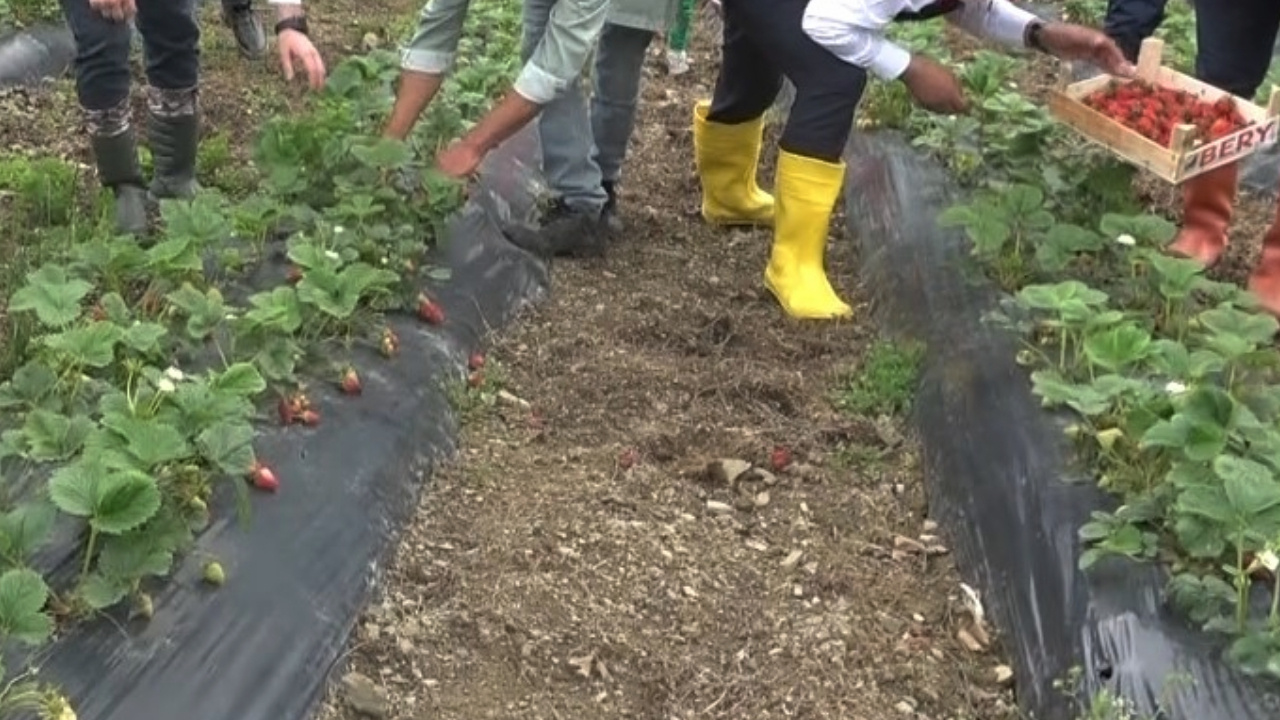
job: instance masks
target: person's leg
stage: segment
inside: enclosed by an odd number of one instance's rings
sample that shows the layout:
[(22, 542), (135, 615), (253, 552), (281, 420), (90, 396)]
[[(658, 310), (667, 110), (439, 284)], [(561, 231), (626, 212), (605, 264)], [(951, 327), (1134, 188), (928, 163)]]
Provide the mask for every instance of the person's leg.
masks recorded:
[(788, 315), (800, 319), (828, 319), (851, 316), (852, 310), (833, 289), (825, 272), (825, 255), (832, 212), (843, 188), (845, 169), (842, 155), (852, 128), (854, 113), (866, 84), (865, 70), (844, 62), (812, 41), (802, 30), (801, 21), (807, 0), (726, 0), (726, 10), (739, 4), (745, 9), (741, 16), (748, 33), (796, 87), (796, 95), (781, 139), (775, 193), (774, 241), (764, 281)]
[[(591, 128), (583, 77), (579, 77), (542, 109), (537, 123), (542, 151), (542, 166), (544, 177), (554, 196), (552, 204), (542, 219), (542, 229), (536, 240), (538, 247), (527, 247), (542, 254), (569, 256), (597, 256), (603, 251), (604, 239), (597, 227), (607, 196), (601, 184), (600, 171), (592, 156)], [(544, 38), (556, 0), (524, 0), (521, 58), (526, 63)], [(513, 238), (516, 244), (524, 246), (529, 244)]]
[(695, 11), (696, 0), (680, 0), (677, 18), (667, 37), (667, 52), (668, 72), (672, 75), (678, 75), (686, 73), (690, 68), (688, 50)]
[(608, 198), (603, 209), (603, 218), (614, 231), (621, 230), (621, 224), (616, 212), (618, 185), (629, 142), (634, 129), (644, 61), (654, 33), (646, 30), (608, 24), (603, 31), (597, 50), (591, 106), (591, 135), (594, 141), (594, 158), (601, 174), (602, 184)]
[(75, 70), (77, 95), (91, 143), (100, 183), (113, 192), (115, 199), (115, 218), (117, 230), (125, 234), (140, 235), (145, 233), (147, 224), (144, 183), (136, 146), (136, 135), (131, 123), (129, 97), (131, 82), (129, 59), (132, 31), (127, 23), (110, 21), (93, 10), (87, 0), (62, 0), (61, 5), (76, 44)]
[(1104, 26), (1104, 32), (1114, 40), (1131, 62), (1135, 62), (1143, 40), (1153, 35), (1163, 21), (1165, 10), (1168, 0), (1108, 0)]
[[(1280, 5), (1264, 0), (1240, 0), (1232, 3), (1200, 3), (1197, 9), (1197, 44), (1196, 75), (1204, 82), (1242, 97), (1252, 97), (1265, 77), (1270, 61), (1280, 15)], [(1192, 258), (1206, 265), (1215, 263), (1227, 247), (1228, 232), (1238, 188), (1239, 164), (1233, 163), (1196, 176), (1182, 185), (1183, 217), (1180, 232), (1168, 249), (1174, 254)]]
[[(1198, 79), (1240, 97), (1252, 98), (1266, 77), (1280, 25), (1280, 4), (1269, 0), (1238, 0), (1231, 3), (1197, 2), (1197, 49), (1196, 72)], [(1199, 247), (1225, 248), (1227, 241), (1227, 228), (1236, 195), (1237, 163), (1222, 172), (1223, 179), (1201, 181), (1197, 178), (1188, 183), (1184, 195), (1184, 223), (1175, 252), (1197, 243)], [(1269, 312), (1280, 316), (1280, 215), (1264, 235), (1260, 258), (1248, 284), (1251, 291)], [(1207, 176), (1213, 176), (1219, 171), (1211, 171)]]
[(763, 136), (764, 114), (772, 105), (782, 85), (782, 72), (764, 52), (745, 24), (743, 7), (760, 0), (725, 0), (722, 38), (722, 59), (711, 103), (699, 102), (694, 107), (694, 134), (695, 158), (702, 189), (702, 216), (707, 222), (725, 225), (767, 225), (773, 222), (775, 199), (758, 186), (756, 177)]
[(196, 160), (199, 136), (198, 97), (200, 29), (195, 14), (195, 0), (138, 0), (137, 26), (143, 40), (148, 82), (148, 138), (152, 153), (154, 174), (150, 189), (155, 198), (191, 197), (199, 189), (195, 180)]
[(252, 0), (222, 0), (222, 20), (232, 31), (241, 54), (248, 59), (258, 59), (264, 55), (267, 45), (265, 31), (261, 20), (252, 8)]

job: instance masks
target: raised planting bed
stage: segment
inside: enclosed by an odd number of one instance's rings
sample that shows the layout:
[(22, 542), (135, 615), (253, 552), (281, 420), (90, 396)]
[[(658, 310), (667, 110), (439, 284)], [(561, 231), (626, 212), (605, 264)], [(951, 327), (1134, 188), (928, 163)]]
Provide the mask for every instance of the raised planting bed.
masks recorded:
[[(931, 512), (947, 532), (968, 581), (980, 590), (1014, 665), (1021, 709), (1041, 720), (1068, 720), (1125, 706), (1133, 717), (1258, 720), (1280, 714), (1280, 687), (1273, 680), (1278, 649), (1270, 581), (1250, 559), (1268, 554), (1280, 534), (1280, 485), (1277, 481), (1275, 351), (1269, 346), (1276, 321), (1253, 312), (1238, 289), (1204, 279), (1196, 267), (1158, 253), (1174, 228), (1159, 217), (1101, 214), (1078, 226), (1055, 220), (1070, 198), (1055, 204), (1036, 186), (1002, 185), (966, 203), (943, 169), (892, 133), (854, 136), (847, 154), (846, 217), (850, 234), (861, 249), (861, 276), (886, 327), (927, 345), (926, 367), (914, 408), (926, 458)], [(1046, 260), (1012, 298), (987, 279), (971, 255), (969, 238), (975, 235)]]
[[(300, 720), (312, 714), (389, 550), (433, 467), (454, 450), (456, 393), (491, 400), (497, 389), (476, 371), (481, 340), (547, 291), (545, 267), (504, 240), (504, 227), (531, 219), (535, 210), (537, 135), (528, 130), (490, 155), (466, 204), (458, 200), (461, 188), (432, 174), (404, 144), (381, 140), (368, 130), (386, 105), (396, 71), (394, 53), (377, 53), (341, 63), (311, 115), (268, 122), (255, 159), (270, 179), (262, 193), (233, 204), (212, 193), (163, 207), (164, 232), (147, 246), (75, 222), (49, 230), (71, 242), (52, 245), (7, 297), (9, 341), (25, 346), (17, 372), (0, 384), (0, 466), (6, 502), (0, 516), (0, 622), (11, 678), (32, 663), (69, 698), (79, 717), (106, 720), (152, 718)], [(281, 411), (302, 394), (315, 416)], [(443, 124), (458, 108), (446, 106), (435, 120)], [(253, 470), (267, 466), (278, 486)]]

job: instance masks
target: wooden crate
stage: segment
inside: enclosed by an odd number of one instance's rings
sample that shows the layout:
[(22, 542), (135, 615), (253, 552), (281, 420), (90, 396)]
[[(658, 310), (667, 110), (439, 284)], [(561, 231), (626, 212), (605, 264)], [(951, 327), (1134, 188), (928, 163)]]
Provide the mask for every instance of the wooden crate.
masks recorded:
[[(1263, 108), (1245, 99), (1234, 97), (1235, 104), (1246, 121), (1254, 124), (1229, 135), (1207, 142), (1196, 140), (1194, 125), (1180, 125), (1175, 128), (1171, 147), (1164, 147), (1084, 104), (1081, 99), (1116, 79), (1104, 74), (1097, 77), (1074, 83), (1063, 82), (1050, 94), (1049, 109), (1051, 116), (1118, 156), (1174, 184), (1245, 157), (1276, 142), (1280, 123), (1280, 87), (1273, 86), (1267, 107)], [(1143, 41), (1137, 65), (1137, 77), (1155, 85), (1185, 91), (1207, 102), (1213, 102), (1229, 94), (1162, 65), (1163, 41), (1155, 37)]]

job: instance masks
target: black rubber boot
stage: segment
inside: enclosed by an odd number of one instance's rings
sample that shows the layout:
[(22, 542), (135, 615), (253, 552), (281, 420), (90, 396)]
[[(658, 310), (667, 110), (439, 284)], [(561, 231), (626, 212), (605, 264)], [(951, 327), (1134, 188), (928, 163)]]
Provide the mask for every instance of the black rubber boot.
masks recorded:
[(578, 258), (601, 257), (605, 254), (605, 240), (601, 231), (601, 219), (596, 215), (579, 211), (569, 207), (562, 200), (555, 200), (544, 215), (541, 228), (535, 230), (523, 227), (509, 228), (506, 234), (509, 240), (518, 247), (541, 257), (565, 257)]
[(137, 150), (136, 136), (129, 122), (128, 99), (116, 107), (102, 111), (84, 111), (100, 183), (111, 190), (114, 196), (115, 225), (118, 233), (140, 237), (147, 232), (146, 192)]
[(242, 2), (238, 0), (223, 0), (222, 9), (222, 20), (233, 32), (240, 54), (247, 59), (254, 60), (261, 58), (266, 50), (267, 42), (263, 25), (259, 17), (254, 11), (250, 2)]
[(149, 88), (148, 136), (153, 160), (153, 177), (149, 192), (154, 200), (173, 198), (190, 199), (200, 189), (195, 177), (199, 132), (195, 89), (176, 91)]

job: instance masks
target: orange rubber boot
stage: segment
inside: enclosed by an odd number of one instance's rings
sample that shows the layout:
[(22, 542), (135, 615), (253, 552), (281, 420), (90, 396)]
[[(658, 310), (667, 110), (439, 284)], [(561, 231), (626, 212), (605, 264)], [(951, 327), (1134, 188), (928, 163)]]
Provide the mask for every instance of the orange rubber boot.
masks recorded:
[(1181, 229), (1174, 241), (1167, 249), (1171, 253), (1196, 260), (1207, 267), (1215, 263), (1227, 247), (1227, 232), (1232, 215), (1238, 185), (1239, 163), (1234, 163), (1211, 170), (1187, 181), (1183, 186), (1183, 219)]
[(1280, 202), (1277, 202), (1277, 215), (1263, 238), (1260, 258), (1248, 282), (1248, 288), (1258, 300), (1261, 306), (1273, 315), (1280, 316)]

